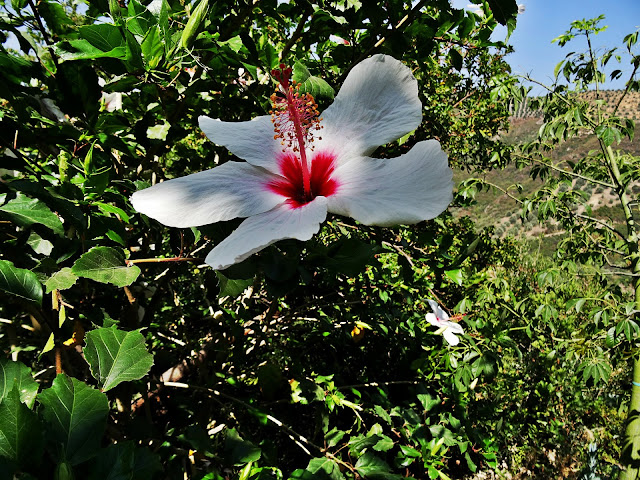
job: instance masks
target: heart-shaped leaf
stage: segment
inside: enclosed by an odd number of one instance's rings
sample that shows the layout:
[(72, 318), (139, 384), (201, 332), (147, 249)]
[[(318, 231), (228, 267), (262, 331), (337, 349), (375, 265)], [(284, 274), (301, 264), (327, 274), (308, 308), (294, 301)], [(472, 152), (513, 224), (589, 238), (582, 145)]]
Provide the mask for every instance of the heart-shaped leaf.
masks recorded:
[(120, 330), (114, 326), (109, 328), (100, 328), (87, 333), (85, 338), (86, 344), (84, 351), (85, 357), (91, 368), (92, 375), (97, 379), (103, 391), (113, 388), (123, 381), (129, 381), (139, 379), (146, 375), (153, 364), (153, 355), (147, 352), (143, 335), (138, 331), (127, 332)]
[(99, 450), (101, 440), (106, 424), (109, 407), (106, 395), (93, 388), (81, 381), (60, 373), (54, 380), (52, 386), (44, 391), (38, 396), (38, 400), (43, 407), (42, 414), (43, 419), (51, 426), (48, 431), (57, 447), (55, 453), (59, 461), (65, 460), (74, 465), (91, 458)]
[(106, 247), (94, 247), (79, 258), (71, 268), (71, 272), (77, 276), (88, 278), (103, 283), (110, 283), (120, 287), (128, 286), (136, 280), (140, 273), (139, 267), (135, 266), (126, 266), (123, 252), (114, 248)]

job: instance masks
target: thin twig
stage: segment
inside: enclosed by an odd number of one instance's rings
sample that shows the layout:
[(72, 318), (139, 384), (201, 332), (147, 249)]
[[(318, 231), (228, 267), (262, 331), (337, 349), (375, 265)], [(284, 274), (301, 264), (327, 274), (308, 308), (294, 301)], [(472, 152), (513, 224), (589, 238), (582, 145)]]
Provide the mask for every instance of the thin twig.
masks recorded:
[(529, 160), (538, 164), (546, 166), (558, 172), (571, 176), (582, 179), (589, 182), (602, 186), (613, 189), (615, 189), (615, 185), (599, 180), (594, 179), (574, 172), (567, 171), (550, 163), (547, 163), (541, 160), (526, 156), (525, 155), (513, 154), (514, 157)]
[[(418, 13), (423, 6), (428, 3), (428, 0), (421, 0), (414, 6), (412, 8), (392, 29), (391, 34), (395, 33), (402, 25), (406, 23), (411, 24), (414, 16)], [(353, 65), (357, 64), (369, 56), (385, 42), (387, 37), (383, 36), (369, 49), (354, 62)], [(345, 72), (343, 76), (347, 73)]]
[(414, 264), (410, 256), (402, 249), (398, 246), (390, 243), (386, 241), (383, 241), (382, 244), (383, 245), (393, 248), (395, 250), (407, 260), (409, 264), (413, 269), (414, 265)]
[(623, 234), (618, 231), (612, 226), (605, 222), (596, 218), (586, 215), (575, 213), (573, 215), (584, 220), (593, 222), (598, 224), (609, 230), (619, 236), (621, 239), (626, 240)]
[(306, 22), (314, 16), (310, 9), (309, 5), (307, 5), (303, 14), (300, 18), (300, 20), (294, 32), (286, 44), (283, 48), (280, 54), (280, 59), (283, 60), (299, 39), (302, 36)]
[(377, 382), (373, 382), (361, 384), (346, 385), (342, 386), (336, 387), (336, 390), (343, 390), (353, 388), (383, 387), (393, 385), (417, 385), (421, 383), (421, 381), (415, 380), (396, 380), (398, 381)]
[(191, 262), (204, 263), (204, 258), (184, 257), (173, 257), (171, 258), (147, 258), (141, 259), (125, 260), (126, 265), (129, 266), (134, 265), (140, 263), (156, 263), (179, 262)]
[(623, 93), (617, 103), (612, 114), (614, 117), (623, 100), (627, 95), (631, 87), (633, 78), (635, 74), (640, 66), (640, 62), (636, 62), (636, 63), (627, 83), (625, 91)]

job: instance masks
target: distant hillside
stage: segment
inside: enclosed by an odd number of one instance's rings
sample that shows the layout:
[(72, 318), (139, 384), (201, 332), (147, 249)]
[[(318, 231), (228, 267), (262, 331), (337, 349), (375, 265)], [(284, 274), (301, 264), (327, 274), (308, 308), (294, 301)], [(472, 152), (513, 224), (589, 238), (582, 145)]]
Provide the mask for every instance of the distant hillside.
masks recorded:
[[(640, 92), (628, 92), (618, 110), (618, 114), (623, 117), (638, 120), (640, 117)], [(520, 119), (542, 117), (541, 111), (532, 110), (530, 107), (531, 102), (528, 97), (524, 102), (516, 106), (511, 104), (510, 110), (510, 114), (513, 118)], [(623, 94), (623, 90), (602, 90), (599, 92), (599, 98), (604, 101), (604, 108), (607, 113), (611, 113), (620, 100)], [(594, 91), (579, 93), (580, 97), (586, 100), (595, 101), (598, 94)]]
[[(531, 219), (523, 224), (520, 217), (520, 207), (515, 202), (496, 191), (483, 191), (477, 195), (477, 203), (467, 208), (456, 209), (455, 215), (469, 215), (479, 227), (493, 226), (497, 236), (511, 235), (540, 238), (540, 247), (547, 252), (553, 251), (555, 244), (562, 236), (562, 231), (552, 224), (538, 225), (537, 220)], [(531, 110), (526, 103), (512, 113), (509, 131), (502, 133), (502, 140), (508, 143), (515, 144), (534, 140), (543, 122), (540, 113)], [(504, 188), (517, 183), (521, 185), (524, 195), (530, 194), (542, 186), (542, 181), (530, 179), (528, 170), (519, 170), (514, 165), (502, 170), (497, 170), (486, 173), (484, 177), (487, 181)], [(620, 223), (623, 217), (622, 212), (618, 210), (616, 201), (603, 188), (590, 185), (579, 184), (590, 197), (589, 203), (597, 216)], [(571, 139), (558, 146), (551, 155), (555, 162), (562, 160), (574, 161), (587, 155), (589, 151), (599, 149), (598, 140), (592, 135)], [(618, 109), (622, 117), (640, 119), (640, 92), (630, 92)], [(605, 109), (612, 111), (622, 95), (622, 91), (600, 91), (601, 97), (605, 102)], [(620, 144), (615, 146), (636, 156), (640, 156), (640, 142), (624, 139)], [(470, 177), (468, 172), (456, 171), (453, 176), (457, 183)], [(581, 94), (589, 100), (595, 99), (595, 91)], [(640, 185), (633, 188), (633, 194), (640, 194)]]

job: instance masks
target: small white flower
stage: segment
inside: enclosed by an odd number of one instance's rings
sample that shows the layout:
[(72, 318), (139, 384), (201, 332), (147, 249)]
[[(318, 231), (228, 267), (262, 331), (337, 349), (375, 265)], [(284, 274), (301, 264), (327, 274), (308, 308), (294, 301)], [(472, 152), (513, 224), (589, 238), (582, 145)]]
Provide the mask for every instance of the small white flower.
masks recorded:
[(112, 112), (118, 110), (122, 110), (122, 92), (116, 92), (108, 93), (102, 92), (102, 98), (104, 102), (105, 108), (108, 112)]
[(283, 65), (272, 74), (280, 83), (273, 97), (273, 115), (242, 122), (226, 122), (204, 116), (199, 117), (200, 127), (211, 141), (226, 147), (244, 162), (230, 161), (210, 170), (167, 181), (136, 193), (130, 198), (134, 208), (168, 226), (183, 228), (199, 226), (240, 217), (246, 218), (235, 231), (208, 254), (205, 262), (219, 271), (239, 262), (279, 240), (288, 239), (308, 240), (317, 232), (328, 213), (349, 216), (364, 224), (386, 226), (415, 223), (437, 217), (452, 200), (452, 171), (447, 164), (447, 157), (436, 140), (420, 141), (410, 151), (396, 158), (380, 159), (369, 157), (377, 147), (396, 140), (420, 126), (423, 108), (418, 96), (418, 84), (410, 69), (394, 58), (379, 54), (362, 61), (350, 71), (332, 105), (319, 115), (314, 100), (307, 94), (301, 94), (290, 80), (291, 70)]
[(464, 334), (462, 326), (455, 322), (449, 321), (449, 316), (434, 300), (427, 300), (433, 311), (433, 313), (426, 314), (426, 319), (430, 324), (439, 328), (436, 334), (442, 334), (447, 342), (451, 345), (454, 346), (459, 343), (459, 338), (455, 335), (460, 335)]

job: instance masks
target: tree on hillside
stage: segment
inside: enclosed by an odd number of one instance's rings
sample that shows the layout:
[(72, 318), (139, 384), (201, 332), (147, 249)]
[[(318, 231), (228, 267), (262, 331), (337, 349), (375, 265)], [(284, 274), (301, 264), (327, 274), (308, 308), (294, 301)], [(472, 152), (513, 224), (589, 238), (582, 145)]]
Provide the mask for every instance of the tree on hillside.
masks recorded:
[[(502, 93), (520, 103), (528, 102), (530, 110), (542, 112), (543, 122), (535, 140), (517, 146), (511, 156), (520, 168), (528, 168), (531, 176), (543, 180), (543, 186), (532, 195), (520, 196), (518, 184), (502, 191), (521, 205), (523, 220), (535, 215), (542, 222), (555, 222), (566, 232), (556, 251), (563, 270), (571, 274), (591, 276), (607, 288), (598, 296), (578, 295), (567, 305), (589, 318), (579, 330), (562, 342), (568, 358), (578, 358), (584, 381), (609, 381), (615, 366), (629, 358), (634, 365), (630, 401), (627, 407), (627, 423), (620, 447), (620, 461), (623, 467), (620, 478), (625, 480), (638, 478), (640, 470), (640, 357), (638, 350), (640, 299), (640, 262), (637, 187), (640, 183), (639, 158), (619, 148), (622, 138), (633, 140), (635, 131), (634, 120), (620, 111), (628, 95), (639, 90), (640, 55), (636, 51), (638, 32), (626, 35), (624, 55), (616, 48), (596, 52), (592, 44), (593, 37), (606, 28), (601, 25), (604, 15), (594, 19), (574, 21), (569, 30), (554, 40), (561, 46), (581, 40), (587, 43), (585, 52), (571, 52), (555, 67), (556, 82), (549, 87), (528, 76), (523, 79), (546, 89), (546, 95), (528, 99), (527, 88), (518, 83), (506, 84)], [(577, 159), (568, 159), (562, 150), (568, 140), (579, 139), (585, 143), (592, 135), (598, 148)], [(627, 77), (625, 90), (614, 97), (601, 89), (606, 79), (605, 68), (628, 60), (628, 69), (613, 67), (610, 78)], [(614, 199), (618, 215), (605, 215), (589, 203), (590, 197), (586, 190), (593, 188), (602, 189), (604, 197)], [(467, 185), (472, 187), (482, 181), (470, 180)], [(556, 311), (551, 317), (559, 318)]]

